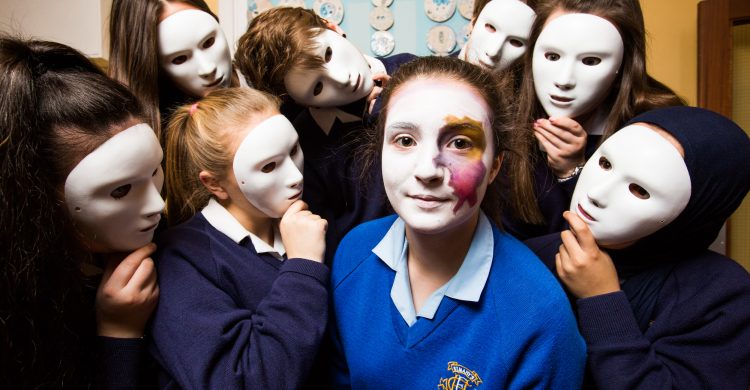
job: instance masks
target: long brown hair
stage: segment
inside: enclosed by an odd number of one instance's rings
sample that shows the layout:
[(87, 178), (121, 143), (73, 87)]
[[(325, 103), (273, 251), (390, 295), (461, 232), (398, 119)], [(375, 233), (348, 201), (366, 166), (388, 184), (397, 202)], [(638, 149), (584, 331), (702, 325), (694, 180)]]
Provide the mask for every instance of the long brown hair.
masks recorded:
[(326, 21), (310, 10), (296, 7), (280, 7), (265, 11), (252, 20), (245, 33), (240, 37), (235, 55), (235, 63), (240, 71), (254, 88), (283, 98), (288, 99), (286, 88), (284, 84), (284, 76), (293, 68), (299, 66), (305, 69), (314, 69), (322, 67), (324, 62), (314, 51), (316, 45), (313, 39), (321, 33), (327, 26)]
[(167, 216), (171, 226), (186, 221), (207, 204), (212, 195), (199, 180), (200, 171), (206, 171), (219, 180), (225, 179), (234, 158), (228, 147), (232, 134), (243, 129), (250, 120), (260, 114), (273, 114), (279, 111), (279, 100), (268, 94), (249, 88), (225, 88), (210, 92), (205, 98), (192, 105), (184, 105), (176, 110), (168, 124), (166, 151)]
[[(530, 41), (535, 43), (542, 31), (550, 15), (558, 10), (573, 13), (587, 13), (601, 17), (609, 21), (616, 27), (622, 38), (624, 46), (624, 54), (620, 70), (611, 87), (609, 94), (603, 103), (609, 108), (602, 140), (606, 139), (630, 119), (636, 115), (655, 108), (682, 105), (686, 103), (670, 89), (647, 74), (646, 67), (646, 53), (645, 26), (639, 0), (549, 0), (539, 4), (536, 10), (537, 17), (532, 27)], [(532, 68), (533, 46), (525, 54), (524, 68), (519, 100), (519, 125), (530, 131), (530, 123), (537, 119), (545, 116), (544, 110), (539, 102), (535, 92)]]
[(95, 284), (85, 279), (81, 267), (92, 258), (79, 242), (60, 189), (75, 164), (135, 118), (141, 119), (141, 106), (127, 88), (109, 78), (79, 52), (63, 44), (41, 41), (30, 41), (0, 36), (0, 118), (0, 202), (3, 206), (0, 216), (0, 348), (0, 388), (93, 388), (96, 363), (93, 356), (95, 332), (94, 301)]
[(111, 9), (109, 30), (110, 40), (108, 73), (110, 77), (128, 86), (143, 104), (149, 123), (156, 132), (160, 134), (162, 119), (159, 111), (174, 101), (184, 102), (187, 98), (159, 69), (158, 24), (166, 2), (187, 4), (207, 13), (219, 21), (203, 0), (114, 0)]
[[(505, 205), (516, 214), (533, 221), (534, 199), (528, 195), (533, 193), (530, 181), (521, 181), (523, 169), (528, 167), (527, 157), (518, 146), (518, 142), (524, 142), (516, 136), (520, 133), (513, 129), (513, 106), (510, 99), (512, 90), (509, 78), (503, 78), (494, 72), (452, 57), (421, 57), (401, 66), (391, 78), (381, 96), (383, 103), (376, 127), (368, 133), (369, 140), (363, 149), (364, 169), (363, 177), (367, 177), (367, 172), (372, 169), (382, 169), (377, 165), (382, 149), (385, 125), (390, 109), (390, 100), (403, 84), (415, 79), (435, 77), (452, 79), (467, 84), (480, 94), (490, 109), (490, 122), (492, 126), (493, 142), (496, 156), (503, 154), (503, 167), (501, 173), (505, 178), (498, 178), (489, 185), (481, 206), (484, 212), (500, 226), (500, 217)], [(512, 185), (509, 198), (502, 199), (501, 188), (505, 184)]]

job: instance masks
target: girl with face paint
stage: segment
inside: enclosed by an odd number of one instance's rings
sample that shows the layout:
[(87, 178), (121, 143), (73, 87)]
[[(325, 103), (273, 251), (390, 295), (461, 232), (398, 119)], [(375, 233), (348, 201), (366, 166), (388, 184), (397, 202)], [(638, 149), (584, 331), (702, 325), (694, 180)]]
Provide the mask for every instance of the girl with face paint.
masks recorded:
[(71, 387), (138, 388), (145, 324), (159, 299), (154, 264), (149, 256), (155, 248), (151, 241), (164, 204), (160, 196), (162, 151), (153, 130), (144, 122), (141, 105), (126, 88), (106, 77), (97, 67), (74, 49), (57, 43), (0, 37), (0, 144), (2, 151), (0, 197), (5, 209), (0, 213), (2, 290), (0, 298), (2, 355), (11, 357), (0, 363), (0, 388)]
[(302, 169), (303, 157), (296, 132), (289, 121), (279, 113), (278, 101), (271, 96), (249, 88), (229, 88), (214, 91), (197, 103), (178, 108), (169, 126), (167, 148), (168, 216), (173, 227), (160, 238), (157, 259), (162, 294), (152, 322), (151, 353), (160, 365), (160, 382), (166, 387), (195, 388), (299, 388), (308, 377), (327, 323), (328, 269), (323, 263), (326, 221), (311, 213), (300, 199), (303, 191)]
[(713, 112), (693, 107), (673, 107), (651, 111), (638, 116), (602, 144), (583, 168), (565, 219), (571, 224), (569, 230), (526, 241), (555, 273), (569, 293), (577, 311), (580, 329), (588, 345), (589, 387), (612, 389), (701, 388), (745, 389), (750, 385), (750, 352), (746, 347), (750, 341), (750, 275), (733, 260), (708, 250), (726, 220), (738, 207), (750, 189), (750, 139), (735, 123)]
[(365, 175), (374, 185), (364, 186), (360, 177), (361, 165), (358, 153), (365, 126), (378, 116), (381, 86), (401, 64), (415, 57), (410, 54), (400, 54), (386, 58), (376, 59), (364, 55), (329, 23), (310, 10), (300, 8), (280, 7), (263, 12), (251, 22), (246, 33), (240, 38), (236, 56), (237, 66), (256, 88), (280, 97), (288, 104), (295, 104), (305, 108), (292, 121), (306, 155), (304, 172), (308, 185), (303, 196), (311, 210), (329, 221), (326, 242), (327, 249), (326, 261), (329, 265), (337, 245), (345, 234), (360, 223), (387, 215), (388, 210), (379, 170), (373, 170)]
[(523, 245), (497, 228), (489, 216), (496, 218), (500, 208), (494, 204), (498, 174), (502, 160), (515, 158), (508, 108), (495, 73), (449, 57), (423, 57), (405, 65), (396, 73), (384, 93), (384, 109), (371, 146), (371, 161), (381, 160), (385, 190), (397, 214), (362, 224), (347, 235), (338, 249), (332, 270), (334, 316), (333, 335), (336, 345), (335, 386), (393, 388), (404, 382), (415, 388), (451, 388), (450, 383), (462, 383), (467, 388), (483, 384), (495, 388), (527, 388), (537, 386), (566, 389), (580, 386), (585, 355), (583, 343), (561, 290), (540, 263)]
[(110, 18), (110, 48), (109, 71), (110, 76), (128, 86), (144, 105), (152, 127), (159, 133), (162, 125), (167, 123), (170, 113), (176, 106), (199, 99), (212, 90), (240, 85), (241, 81), (233, 68), (228, 43), (216, 17), (203, 0), (113, 0)]
[(553, 0), (537, 6), (537, 17), (532, 27), (530, 39), (533, 48), (527, 51), (519, 97), (519, 113), (517, 124), (527, 135), (528, 152), (538, 159), (533, 169), (529, 170), (540, 211), (533, 219), (507, 218), (504, 224), (508, 231), (520, 238), (534, 237), (561, 230), (566, 224), (561, 215), (567, 207), (580, 168), (591, 155), (600, 141), (610, 136), (628, 120), (637, 114), (659, 107), (684, 105), (683, 101), (667, 87), (650, 77), (646, 71), (645, 28), (639, 2), (630, 0)]

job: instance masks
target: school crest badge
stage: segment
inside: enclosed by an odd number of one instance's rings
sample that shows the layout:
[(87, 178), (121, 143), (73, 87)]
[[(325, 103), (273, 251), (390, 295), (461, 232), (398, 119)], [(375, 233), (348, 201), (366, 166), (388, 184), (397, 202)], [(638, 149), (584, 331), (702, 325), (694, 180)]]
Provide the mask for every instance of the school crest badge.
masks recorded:
[(449, 362), (447, 369), (453, 376), (446, 379), (441, 377), (438, 387), (439, 390), (463, 390), (478, 387), (482, 382), (482, 381), (478, 374), (474, 371), (456, 362)]

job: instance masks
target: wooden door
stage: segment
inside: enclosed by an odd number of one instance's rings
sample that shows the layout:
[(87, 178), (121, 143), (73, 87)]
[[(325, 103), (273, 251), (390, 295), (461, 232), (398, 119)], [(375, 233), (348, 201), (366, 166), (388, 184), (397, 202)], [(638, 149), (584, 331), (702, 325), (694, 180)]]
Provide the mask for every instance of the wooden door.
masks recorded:
[[(703, 0), (698, 5), (698, 105), (722, 114), (734, 120), (746, 131), (750, 131), (750, 0)], [(746, 197), (742, 205), (727, 223), (726, 236), (726, 254), (738, 261), (750, 271), (750, 197)]]

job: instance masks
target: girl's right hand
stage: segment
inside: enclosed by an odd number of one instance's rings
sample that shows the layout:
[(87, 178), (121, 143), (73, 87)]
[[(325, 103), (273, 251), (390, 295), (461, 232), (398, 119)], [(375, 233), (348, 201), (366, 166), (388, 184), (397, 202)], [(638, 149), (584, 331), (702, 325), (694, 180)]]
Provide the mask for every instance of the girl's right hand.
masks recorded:
[(150, 256), (156, 248), (156, 244), (150, 243), (134, 251), (123, 259), (115, 256), (109, 256), (106, 260), (105, 269), (96, 296), (95, 304), (98, 335), (103, 336), (121, 338), (138, 338), (143, 336), (146, 323), (157, 305), (159, 293), (155, 265)]
[(298, 200), (291, 205), (281, 219), (279, 228), (288, 258), (300, 258), (307, 259), (323, 263), (325, 249), (325, 235), (327, 227), (327, 221), (324, 219), (308, 210), (308, 206), (304, 201)]
[(549, 166), (558, 178), (569, 177), (577, 166), (582, 166), (585, 162), (585, 149), (587, 138), (587, 133), (579, 123), (572, 119), (565, 117), (542, 119), (536, 120), (533, 124), (534, 135), (537, 139), (547, 154), (547, 162)]

